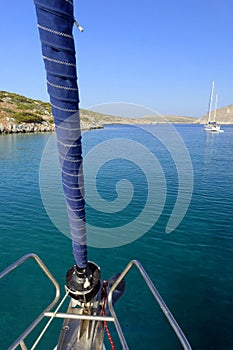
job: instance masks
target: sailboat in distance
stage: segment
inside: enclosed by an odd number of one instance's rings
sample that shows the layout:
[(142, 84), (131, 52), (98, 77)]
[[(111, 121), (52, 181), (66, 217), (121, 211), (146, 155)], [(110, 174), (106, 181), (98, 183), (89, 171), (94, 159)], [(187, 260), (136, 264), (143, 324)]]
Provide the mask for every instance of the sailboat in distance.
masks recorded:
[(205, 125), (204, 124), (204, 129), (209, 132), (222, 132), (225, 130), (222, 130), (220, 124), (216, 122), (217, 103), (218, 101), (218, 94), (216, 94), (215, 103), (215, 107), (213, 120), (211, 120), (212, 114), (212, 106), (214, 90), (214, 81), (212, 82), (212, 86), (209, 103), (209, 108), (207, 116), (207, 121)]

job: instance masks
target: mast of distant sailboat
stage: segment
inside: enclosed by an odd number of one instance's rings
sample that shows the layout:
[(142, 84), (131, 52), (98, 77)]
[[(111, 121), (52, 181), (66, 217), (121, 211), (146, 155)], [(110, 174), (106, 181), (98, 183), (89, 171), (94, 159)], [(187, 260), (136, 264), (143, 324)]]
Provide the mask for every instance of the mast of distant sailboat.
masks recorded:
[(214, 81), (212, 81), (212, 87), (210, 96), (209, 105), (208, 117), (206, 125), (207, 123), (207, 126), (210, 122), (212, 107), (213, 96), (214, 88)]
[(216, 94), (215, 104), (214, 117), (213, 121), (216, 122), (217, 107), (218, 101), (218, 94)]

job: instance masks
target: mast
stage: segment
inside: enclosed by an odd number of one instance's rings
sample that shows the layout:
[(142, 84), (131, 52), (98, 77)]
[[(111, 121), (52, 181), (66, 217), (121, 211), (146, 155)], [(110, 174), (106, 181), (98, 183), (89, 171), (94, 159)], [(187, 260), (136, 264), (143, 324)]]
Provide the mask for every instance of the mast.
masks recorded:
[(218, 98), (218, 94), (216, 94), (215, 105), (214, 118), (214, 122), (216, 122), (216, 116), (217, 110)]
[(208, 113), (207, 124), (210, 122), (212, 107), (213, 94), (214, 90), (214, 81), (212, 81), (212, 86), (209, 102), (209, 106)]

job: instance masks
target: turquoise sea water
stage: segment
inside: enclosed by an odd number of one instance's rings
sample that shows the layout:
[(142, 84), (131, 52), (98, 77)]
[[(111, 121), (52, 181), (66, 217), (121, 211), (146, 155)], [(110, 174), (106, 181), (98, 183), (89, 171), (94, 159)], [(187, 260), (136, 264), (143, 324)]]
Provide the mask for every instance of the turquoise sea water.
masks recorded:
[[(198, 125), (178, 125), (174, 128), (181, 136), (191, 158), (193, 170), (193, 187), (191, 203), (184, 218), (172, 233), (165, 234), (166, 226), (179, 193), (179, 172), (172, 156), (165, 146), (149, 133), (137, 127), (129, 126), (108, 126), (104, 129), (86, 133), (83, 138), (85, 156), (93, 146), (101, 142), (120, 138), (133, 140), (143, 145), (156, 156), (166, 180), (166, 197), (157, 222), (143, 235), (131, 243), (113, 248), (102, 249), (92, 247), (88, 248), (89, 259), (96, 262), (101, 268), (103, 278), (107, 279), (117, 271), (121, 271), (131, 259), (137, 258), (143, 265), (184, 331), (194, 349), (207, 350), (233, 349), (233, 258), (233, 126), (223, 126), (225, 132), (220, 134), (208, 134)], [(24, 254), (31, 252), (38, 254), (45, 262), (63, 288), (66, 270), (73, 264), (70, 240), (55, 227), (48, 216), (42, 202), (39, 185), (39, 172), (42, 153), (47, 142), (51, 138), (50, 134), (35, 134), (30, 135), (5, 135), (0, 137), (0, 240), (1, 250), (0, 271)], [(54, 292), (35, 264), (31, 260), (0, 282), (0, 300), (1, 304), (0, 323), (0, 349), (6, 349), (9, 345), (50, 301)], [(180, 349), (179, 344), (150, 294), (146, 289), (137, 271), (133, 270), (128, 276), (125, 296), (115, 306), (131, 349)], [(148, 176), (135, 162), (128, 159), (114, 159), (114, 151), (111, 161), (105, 163), (98, 173), (97, 184), (100, 196), (107, 202), (117, 199), (116, 184), (122, 178), (128, 179), (134, 188), (134, 193), (126, 208), (113, 213), (106, 212), (101, 213), (88, 203), (87, 210), (88, 222), (95, 227), (108, 228), (111, 236), (112, 229), (132, 222), (145, 207), (148, 196)], [(60, 321), (55, 321), (50, 333), (38, 348), (47, 350), (55, 347)], [(87, 175), (87, 194), (91, 202), (92, 189)], [(143, 221), (132, 228), (137, 231), (143, 229)], [(159, 128), (167, 132), (166, 126), (149, 126), (149, 128)], [(148, 207), (152, 216), (155, 208)], [(125, 190), (126, 202), (128, 197), (127, 186)], [(153, 188), (156, 194), (161, 188)], [(50, 170), (52, 164), (48, 164), (48, 175)], [(177, 146), (175, 136), (173, 146)], [(116, 349), (120, 348), (116, 340)]]

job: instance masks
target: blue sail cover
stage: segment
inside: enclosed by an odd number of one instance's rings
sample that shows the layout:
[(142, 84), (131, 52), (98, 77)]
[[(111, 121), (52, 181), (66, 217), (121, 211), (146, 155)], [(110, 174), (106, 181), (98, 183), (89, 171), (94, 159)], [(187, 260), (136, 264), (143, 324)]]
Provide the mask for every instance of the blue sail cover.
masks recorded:
[(74, 22), (73, 7), (73, 0), (35, 0), (36, 11), (37, 15), (40, 38), (42, 46), (42, 53), (45, 65), (47, 76), (47, 86), (56, 128), (57, 142), (59, 158), (62, 172), (62, 183), (67, 206), (73, 248), (73, 252), (76, 263), (79, 268), (85, 268), (87, 264), (86, 229), (85, 220), (84, 185), (82, 163), (81, 130), (80, 129), (79, 104), (79, 98), (77, 82), (75, 50), (72, 32)]

